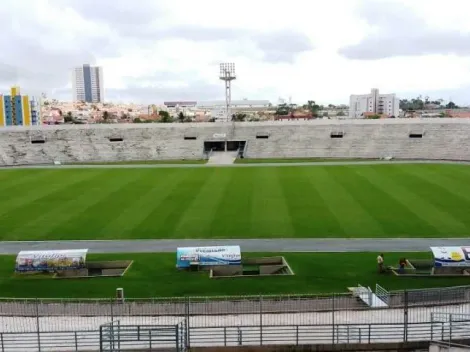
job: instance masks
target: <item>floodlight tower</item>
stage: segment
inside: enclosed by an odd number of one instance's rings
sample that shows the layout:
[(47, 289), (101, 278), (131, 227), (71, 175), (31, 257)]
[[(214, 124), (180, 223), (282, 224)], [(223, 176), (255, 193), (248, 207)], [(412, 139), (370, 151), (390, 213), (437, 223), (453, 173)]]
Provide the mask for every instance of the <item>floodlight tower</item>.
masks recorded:
[(235, 63), (221, 63), (220, 66), (220, 73), (219, 78), (225, 82), (225, 87), (226, 109), (226, 115), (227, 121), (230, 121), (231, 117), (230, 107), (231, 103), (231, 81), (236, 79), (235, 67)]

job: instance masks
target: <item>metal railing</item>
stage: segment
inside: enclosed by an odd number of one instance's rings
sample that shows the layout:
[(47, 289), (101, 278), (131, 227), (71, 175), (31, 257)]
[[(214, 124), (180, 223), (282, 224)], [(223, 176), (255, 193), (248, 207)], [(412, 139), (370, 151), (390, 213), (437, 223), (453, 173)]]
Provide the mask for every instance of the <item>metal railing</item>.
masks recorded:
[[(445, 342), (459, 331), (457, 324), (466, 324), (470, 310), (470, 285), (461, 287), (425, 290), (395, 291), (388, 292), (382, 288), (375, 291), (380, 299), (386, 297), (389, 306), (379, 310), (370, 307), (364, 302), (350, 294), (318, 295), (285, 295), (251, 296), (127, 299), (123, 302), (110, 299), (0, 299), (0, 352), (16, 350), (11, 345), (18, 341), (16, 351), (21, 350), (22, 343), (37, 344), (48, 347), (62, 343), (76, 350), (87, 350), (99, 343), (99, 328), (104, 324), (120, 320), (121, 325), (134, 326), (174, 326), (185, 320), (187, 346), (197, 342), (206, 333), (214, 337), (204, 343), (214, 342), (215, 333), (223, 337), (217, 343), (236, 341), (249, 342), (248, 336), (255, 336), (262, 343), (266, 343), (265, 338), (269, 340), (270, 332), (279, 329), (292, 330), (292, 326), (297, 327), (301, 339), (305, 325), (318, 334), (322, 331), (329, 331), (329, 335), (325, 335), (328, 341), (350, 339), (369, 340), (367, 323), (376, 330), (381, 326), (395, 327), (404, 334), (405, 340), (417, 331), (414, 324), (432, 324), (432, 340), (443, 338)], [(351, 329), (345, 336), (344, 329)]]
[(450, 324), (443, 322), (434, 322), (403, 324), (346, 324), (324, 325), (289, 325), (194, 327), (186, 333), (184, 320), (175, 326), (144, 326), (122, 325), (114, 321), (111, 333), (109, 324), (104, 330), (74, 332), (0, 333), (0, 352), (33, 351), (95, 351), (108, 352), (132, 350), (132, 349), (149, 350), (160, 348), (170, 349), (179, 352), (185, 352), (189, 346), (196, 347), (249, 346), (273, 345), (361, 344), (384, 343), (395, 343), (425, 341), (448, 341), (470, 339), (470, 321), (454, 321)]
[(186, 340), (187, 336), (184, 321), (173, 326), (137, 325), (123, 325), (118, 321), (100, 326), (99, 338), (100, 352), (105, 352), (122, 351), (128, 349), (147, 349), (160, 348), (164, 347), (173, 349), (177, 352), (184, 352), (186, 348), (187, 344)]
[(382, 343), (396, 343), (418, 341), (427, 341), (444, 338), (459, 339), (470, 338), (470, 321), (453, 323), (453, 329), (440, 325), (430, 323), (396, 324), (355, 324), (323, 325), (302, 325), (268, 326), (236, 326), (216, 328), (190, 328), (191, 347), (206, 346), (239, 346), (270, 345), (274, 344), (285, 345), (332, 344), (346, 344), (357, 343), (361, 344)]
[(27, 333), (0, 333), (0, 352), (22, 352), (26, 351), (30, 352), (39, 351), (99, 351), (99, 330), (93, 331), (59, 331), (49, 332)]
[(0, 332), (34, 332), (88, 330), (96, 330), (103, 324), (116, 320), (128, 325), (175, 325), (183, 318), (187, 318), (191, 327), (205, 327), (243, 325), (315, 325), (353, 323), (390, 324), (406, 322), (417, 323), (430, 321), (430, 313), (444, 313), (465, 314), (470, 311), (470, 286), (465, 286), (452, 289), (430, 290), (429, 294), (424, 290), (376, 292), (378, 298), (388, 300), (388, 307), (382, 307), (379, 312), (351, 294), (319, 295), (290, 295), (214, 297), (160, 298), (150, 299), (127, 299), (123, 302), (112, 299), (0, 299)]

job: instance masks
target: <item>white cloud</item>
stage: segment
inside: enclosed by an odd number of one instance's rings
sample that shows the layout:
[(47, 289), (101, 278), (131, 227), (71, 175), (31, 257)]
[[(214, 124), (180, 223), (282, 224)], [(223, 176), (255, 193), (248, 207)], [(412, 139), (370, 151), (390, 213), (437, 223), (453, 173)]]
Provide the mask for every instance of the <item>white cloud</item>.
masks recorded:
[(322, 103), (346, 103), (350, 94), (365, 93), (373, 87), (407, 96), (419, 94), (448, 98), (449, 93), (462, 100), (457, 103), (470, 103), (470, 51), (466, 44), (470, 38), (470, 24), (466, 17), (470, 6), (468, 0), (409, 0), (405, 2), (397, 0), (293, 0), (281, 3), (264, 0), (239, 0), (235, 3), (210, 0), (139, 0), (139, 7), (126, 0), (21, 0), (0, 8), (0, 44), (4, 49), (0, 66), (0, 89), (5, 90), (10, 84), (20, 84), (25, 91), (37, 94), (42, 91), (55, 94), (60, 98), (71, 99), (70, 86), (71, 68), (86, 63), (103, 65), (107, 98), (149, 102), (158, 102), (169, 99), (221, 99), (224, 94), (223, 85), (218, 79), (218, 62), (236, 62), (238, 78), (233, 85), (233, 98), (269, 99), (275, 103), (278, 97), (291, 98), (299, 103), (311, 98)]

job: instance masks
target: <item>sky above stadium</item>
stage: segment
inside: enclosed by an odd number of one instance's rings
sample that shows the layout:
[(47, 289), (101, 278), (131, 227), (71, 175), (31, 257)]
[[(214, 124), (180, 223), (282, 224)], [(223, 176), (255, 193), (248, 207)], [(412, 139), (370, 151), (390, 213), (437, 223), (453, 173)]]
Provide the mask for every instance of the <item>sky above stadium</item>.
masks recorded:
[(20, 0), (0, 7), (1, 50), (0, 59), (0, 88), (3, 92), (12, 84), (20, 85), (23, 91), (32, 94), (43, 92), (58, 99), (71, 100), (71, 68), (86, 63), (103, 66), (106, 100), (150, 103), (168, 100), (211, 100), (224, 98), (223, 84), (218, 78), (220, 62), (236, 62), (238, 79), (233, 84), (232, 99), (267, 99), (276, 104), (279, 97), (301, 103), (311, 98), (322, 104), (348, 103), (349, 95), (368, 93), (373, 86), (385, 93), (394, 92), (406, 98), (419, 95), (455, 101), (460, 104), (470, 104), (470, 0), (293, 0), (281, 2), (262, 0), (217, 1), (211, 0)]

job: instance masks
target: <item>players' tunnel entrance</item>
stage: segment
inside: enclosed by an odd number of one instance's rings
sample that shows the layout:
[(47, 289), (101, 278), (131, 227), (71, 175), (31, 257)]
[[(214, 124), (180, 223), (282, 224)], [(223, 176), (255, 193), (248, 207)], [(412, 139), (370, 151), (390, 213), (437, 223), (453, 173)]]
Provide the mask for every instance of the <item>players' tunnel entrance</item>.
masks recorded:
[(205, 141), (204, 144), (204, 150), (205, 152), (216, 151), (232, 151), (243, 150), (245, 146), (246, 142), (247, 141)]

